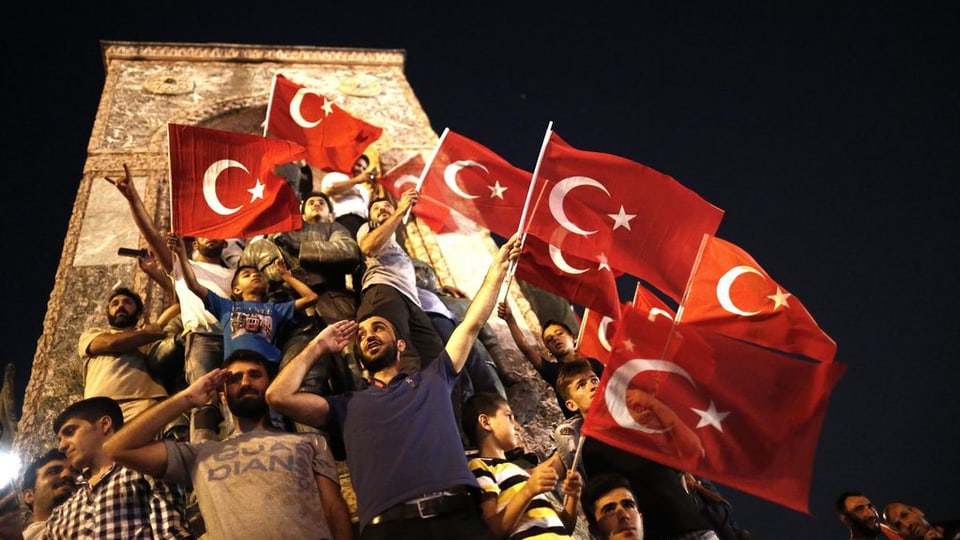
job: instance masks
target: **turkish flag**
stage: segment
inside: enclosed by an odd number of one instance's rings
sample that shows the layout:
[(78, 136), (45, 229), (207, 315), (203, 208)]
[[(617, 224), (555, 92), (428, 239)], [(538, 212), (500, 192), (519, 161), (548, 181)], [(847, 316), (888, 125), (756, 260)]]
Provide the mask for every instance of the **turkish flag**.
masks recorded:
[(267, 117), (267, 133), (276, 137), (298, 143), (306, 147), (308, 152), (307, 161), (314, 167), (348, 173), (366, 148), (382, 136), (382, 128), (375, 126), (353, 116), (314, 89), (308, 88), (293, 82), (278, 73), (274, 80)]
[(555, 247), (528, 235), (524, 241), (523, 250), (516, 266), (516, 277), (567, 299), (575, 304), (592, 309), (615, 319), (619, 318), (620, 304), (614, 273), (601, 261), (566, 256)]
[(468, 219), (507, 239), (517, 232), (533, 175), (514, 166), (486, 147), (464, 136), (448, 130), (437, 151), (421, 187), (421, 201), (426, 198), (455, 210)]
[(734, 244), (708, 235), (697, 266), (694, 270), (680, 316), (683, 322), (732, 337), (785, 352), (803, 355), (813, 359), (828, 362), (833, 360), (837, 349), (836, 343), (822, 330), (798, 299), (774, 282), (749, 254)]
[(297, 196), (283, 178), (274, 173), (275, 166), (304, 158), (306, 149), (292, 142), (258, 136), (184, 125), (168, 124), (171, 194), (172, 230), (177, 235), (225, 239), (232, 238), (246, 238), (261, 234), (299, 230), (302, 225)]
[[(613, 268), (643, 279), (677, 301), (682, 295), (695, 260), (702, 235), (716, 232), (724, 212), (706, 201), (671, 177), (646, 166), (615, 155), (579, 150), (570, 146), (555, 133), (551, 133), (540, 166), (538, 177), (549, 181), (548, 208), (552, 221), (570, 233), (560, 247), (573, 255), (588, 256), (602, 249)], [(575, 201), (587, 211), (575, 211), (571, 206)]]
[[(417, 153), (397, 165), (381, 176), (377, 177), (376, 181), (396, 200), (400, 199), (404, 191), (417, 186), (421, 174), (425, 166), (425, 162), (421, 154)], [(432, 199), (422, 197), (410, 211), (436, 233), (452, 232), (457, 229), (449, 208)]]
[(686, 470), (807, 514), (809, 491), (816, 446), (830, 394), (845, 370), (845, 365), (799, 360), (685, 324), (676, 324), (661, 316), (651, 323), (645, 311), (625, 308), (612, 346), (613, 350), (583, 428), (583, 434), (620, 449), (678, 469)]
[(606, 366), (612, 348), (610, 342), (615, 334), (619, 320), (594, 311), (588, 308), (584, 308), (582, 320), (580, 324), (580, 330), (577, 340), (577, 351), (580, 356), (595, 358)]

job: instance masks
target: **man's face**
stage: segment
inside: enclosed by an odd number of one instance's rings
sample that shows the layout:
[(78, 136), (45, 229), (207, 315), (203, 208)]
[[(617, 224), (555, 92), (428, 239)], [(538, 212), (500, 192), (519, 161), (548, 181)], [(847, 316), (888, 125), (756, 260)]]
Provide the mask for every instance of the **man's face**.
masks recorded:
[(226, 240), (197, 237), (194, 241), (194, 249), (205, 257), (214, 258), (220, 258), (223, 250), (227, 244)]
[(377, 225), (381, 225), (395, 210), (395, 208), (391, 202), (387, 200), (380, 200), (373, 203), (370, 208), (369, 217), (371, 221)]
[(584, 414), (588, 413), (591, 404), (598, 388), (599, 379), (593, 372), (578, 375), (568, 386), (568, 393), (570, 397), (566, 402), (567, 408), (573, 411), (579, 411)]
[(360, 156), (354, 163), (351, 170), (352, 176), (356, 176), (360, 174), (368, 168), (369, 164), (369, 160), (364, 156)]
[(374, 316), (359, 322), (357, 337), (360, 352), (364, 365), (371, 373), (375, 373), (399, 361), (398, 352), (402, 346), (403, 341), (397, 339), (395, 331), (391, 323), (382, 317)]
[(107, 311), (108, 323), (115, 328), (131, 328), (137, 323), (140, 314), (135, 301), (131, 298), (122, 294), (117, 294), (108, 300)]
[(269, 375), (264, 367), (255, 361), (238, 360), (233, 362), (226, 368), (230, 374), (224, 384), (224, 388), (229, 410), (237, 417), (248, 419), (259, 419), (269, 412), (265, 399), (265, 393), (270, 381)]
[(24, 497), (27, 503), (31, 505), (35, 513), (46, 514), (70, 497), (76, 488), (76, 472), (67, 460), (54, 459), (48, 462), (37, 470), (35, 486), (31, 489), (24, 491)]
[(103, 419), (95, 423), (79, 418), (71, 418), (64, 422), (57, 434), (58, 442), (58, 449), (65, 455), (72, 466), (78, 470), (82, 470), (92, 465), (96, 456), (102, 451), (102, 447), (106, 434), (99, 424)]
[(304, 202), (302, 220), (309, 223), (320, 223), (333, 221), (333, 216), (325, 200), (321, 197), (310, 197)]
[(860, 496), (851, 496), (846, 499), (844, 504), (845, 508), (844, 514), (851, 531), (855, 533), (863, 533), (875, 535), (880, 531), (880, 522), (879, 515), (874, 505), (866, 497)]
[(574, 338), (566, 329), (559, 325), (551, 324), (544, 329), (542, 337), (547, 348), (556, 358), (570, 354), (574, 349)]
[(504, 404), (499, 407), (494, 415), (486, 415), (488, 425), (491, 431), (491, 435), (497, 442), (497, 446), (506, 451), (512, 450), (520, 445), (517, 431), (518, 425), (509, 405)]
[(597, 524), (593, 532), (600, 540), (643, 539), (642, 519), (633, 495), (628, 489), (620, 487), (614, 489), (597, 499), (594, 509), (594, 514)]
[(891, 503), (886, 510), (886, 516), (887, 520), (905, 539), (912, 540), (921, 540), (930, 528), (930, 524), (926, 520), (922, 511), (914, 507), (899, 503)]

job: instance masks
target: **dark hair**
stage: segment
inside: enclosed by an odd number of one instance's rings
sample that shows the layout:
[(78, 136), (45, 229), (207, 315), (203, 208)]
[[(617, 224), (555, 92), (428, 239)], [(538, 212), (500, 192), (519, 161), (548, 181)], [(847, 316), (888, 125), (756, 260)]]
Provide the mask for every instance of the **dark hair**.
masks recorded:
[(581, 502), (584, 513), (590, 526), (594, 527), (598, 524), (595, 515), (595, 504), (598, 499), (613, 490), (619, 488), (624, 488), (633, 493), (633, 489), (629, 481), (625, 476), (614, 473), (602, 473), (589, 477), (582, 490), (581, 497)]
[(34, 490), (36, 485), (36, 481), (38, 470), (50, 462), (58, 460), (67, 461), (66, 456), (56, 448), (51, 448), (30, 463), (23, 471), (20, 485), (22, 490)]
[(233, 290), (236, 286), (237, 281), (240, 274), (244, 269), (252, 269), (256, 270), (261, 273), (262, 277), (262, 271), (256, 265), (250, 264), (243, 265), (239, 265), (236, 269), (232, 278), (231, 283), (231, 289), (230, 293), (233, 300), (239, 300), (243, 299), (240, 296), (233, 293)]
[(897, 504), (907, 507), (909, 509), (916, 509), (913, 506), (899, 499), (888, 502), (883, 508), (881, 517), (884, 522), (891, 523), (891, 520), (888, 514), (889, 509), (892, 505)]
[(543, 324), (541, 333), (541, 337), (543, 337), (543, 334), (549, 326), (554, 325), (562, 327), (570, 335), (575, 338), (576, 335), (571, 329), (568, 325), (558, 320), (548, 319)]
[(835, 510), (840, 514), (846, 513), (846, 508), (845, 504), (847, 499), (851, 497), (858, 496), (865, 496), (864, 494), (858, 491), (844, 491), (836, 498), (835, 503)]
[(322, 192), (318, 192), (314, 191), (309, 193), (303, 197), (300, 206), (300, 213), (303, 214), (304, 213), (305, 205), (308, 200), (312, 198), (322, 198), (325, 202), (327, 206), (329, 212), (333, 212), (333, 204), (328, 195)]
[(556, 386), (556, 391), (564, 401), (571, 398), (568, 388), (574, 381), (578, 377), (586, 374), (597, 375), (589, 361), (585, 359), (577, 359), (572, 361), (559, 364)]
[(248, 349), (237, 349), (223, 360), (221, 367), (226, 368), (233, 363), (239, 361), (246, 361), (259, 364), (264, 368), (268, 376), (271, 380), (275, 377), (278, 371), (278, 367), (277, 363), (270, 360), (262, 354), (256, 351)]
[(478, 392), (473, 395), (463, 403), (461, 413), (461, 426), (470, 443), (475, 446), (479, 446), (478, 440), (479, 422), (479, 417), (481, 414), (491, 416), (495, 414), (497, 410), (503, 406), (508, 404), (507, 400), (498, 394), (487, 392)]
[(101, 396), (80, 400), (70, 405), (57, 416), (53, 423), (54, 434), (58, 434), (63, 425), (70, 419), (77, 418), (93, 423), (105, 416), (111, 417), (114, 431), (120, 430), (124, 422), (122, 411), (119, 405), (113, 398)]
[(133, 300), (137, 308), (138, 314), (142, 313), (144, 304), (139, 294), (129, 288), (124, 286), (120, 286), (113, 289), (108, 296), (107, 300), (108, 304), (115, 296), (125, 296)]
[(388, 202), (396, 208), (397, 203), (395, 199), (387, 194), (385, 195), (374, 197), (370, 200), (367, 207), (368, 215), (374, 204), (378, 202), (384, 201)]

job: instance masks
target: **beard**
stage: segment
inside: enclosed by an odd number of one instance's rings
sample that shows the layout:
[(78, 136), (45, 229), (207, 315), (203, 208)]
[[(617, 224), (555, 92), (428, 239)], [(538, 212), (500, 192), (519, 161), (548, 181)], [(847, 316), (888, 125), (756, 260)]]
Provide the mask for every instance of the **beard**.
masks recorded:
[(197, 251), (203, 256), (207, 258), (212, 258), (219, 259), (225, 246), (222, 244), (198, 244)]
[(251, 419), (257, 419), (262, 417), (268, 413), (268, 406), (262, 395), (254, 398), (249, 398), (240, 395), (232, 396), (227, 396), (228, 407), (232, 414), (238, 418)]
[(364, 367), (372, 374), (382, 371), (385, 368), (394, 364), (398, 361), (396, 344), (387, 345), (385, 343), (374, 357), (368, 357), (365, 353), (361, 353)]
[(139, 316), (135, 314), (129, 314), (125, 312), (118, 312), (112, 315), (108, 315), (108, 321), (110, 325), (116, 328), (128, 328), (133, 326), (137, 323)]

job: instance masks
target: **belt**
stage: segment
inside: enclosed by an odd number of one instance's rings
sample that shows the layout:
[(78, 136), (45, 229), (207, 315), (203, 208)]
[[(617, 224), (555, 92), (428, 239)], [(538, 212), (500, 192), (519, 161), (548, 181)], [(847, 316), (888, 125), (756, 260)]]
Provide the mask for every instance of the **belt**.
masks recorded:
[(458, 511), (474, 506), (474, 498), (465, 490), (460, 491), (449, 491), (434, 493), (395, 505), (371, 519), (368, 525), (376, 525), (387, 522), (412, 519), (427, 519), (441, 515)]

